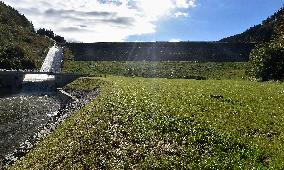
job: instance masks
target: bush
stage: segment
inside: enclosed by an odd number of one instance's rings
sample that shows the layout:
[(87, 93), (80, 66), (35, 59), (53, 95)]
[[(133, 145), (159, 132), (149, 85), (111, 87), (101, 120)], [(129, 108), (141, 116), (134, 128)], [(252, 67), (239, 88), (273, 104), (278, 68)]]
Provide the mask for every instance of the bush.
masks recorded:
[(35, 68), (35, 64), (30, 60), (26, 58), (25, 57), (24, 51), (20, 46), (16, 45), (8, 45), (0, 49), (0, 68), (7, 69), (12, 69), (10, 68), (17, 69), (31, 69)]
[(283, 80), (284, 76), (284, 39), (279, 39), (281, 40), (274, 40), (268, 43), (261, 44), (259, 45), (251, 52), (250, 57), (250, 62), (252, 67), (250, 71), (252, 76), (258, 79), (263, 81), (274, 80)]
[(74, 61), (74, 56), (72, 52), (68, 47), (64, 47), (63, 56), (64, 54), (64, 61)]

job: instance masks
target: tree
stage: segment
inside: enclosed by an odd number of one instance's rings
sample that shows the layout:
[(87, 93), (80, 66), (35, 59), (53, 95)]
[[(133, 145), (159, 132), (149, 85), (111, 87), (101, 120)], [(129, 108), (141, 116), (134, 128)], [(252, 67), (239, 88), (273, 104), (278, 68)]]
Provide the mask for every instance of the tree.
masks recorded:
[(66, 40), (64, 39), (65, 38), (58, 35), (56, 35), (53, 39), (58, 43), (66, 43)]
[(44, 36), (46, 36), (54, 40), (58, 43), (66, 43), (66, 40), (64, 39), (65, 38), (58, 35), (54, 34), (55, 33), (51, 30), (47, 30), (43, 28), (40, 28), (37, 32), (37, 34)]
[(250, 62), (252, 67), (251, 70), (251, 75), (254, 77), (263, 81), (274, 80), (283, 80), (284, 76), (284, 40), (282, 39), (277, 39), (279, 40), (274, 40), (268, 43), (261, 44), (259, 45), (251, 52), (250, 57)]
[(252, 66), (251, 70), (250, 72), (252, 76), (256, 78), (264, 81), (271, 80), (284, 80), (284, 10), (282, 7), (275, 15), (270, 18), (277, 23), (274, 30), (274, 32), (273, 39), (269, 42), (264, 43), (259, 45), (251, 52), (250, 57), (250, 62)]
[(53, 31), (51, 30), (47, 30), (43, 28), (39, 28), (41, 29), (37, 30), (37, 34), (44, 36), (46, 36), (52, 39), (55, 37), (53, 36), (55, 36)]

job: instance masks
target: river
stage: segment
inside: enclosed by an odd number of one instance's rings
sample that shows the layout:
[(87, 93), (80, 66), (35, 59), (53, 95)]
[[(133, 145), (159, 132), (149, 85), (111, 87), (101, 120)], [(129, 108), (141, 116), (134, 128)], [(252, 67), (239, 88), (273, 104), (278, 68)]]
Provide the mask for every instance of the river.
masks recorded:
[(60, 106), (60, 102), (55, 95), (50, 94), (42, 96), (41, 95), (25, 96), (15, 96), (3, 98), (0, 98), (0, 159), (15, 151), (22, 144), (32, 136), (41, 130), (39, 128), (43, 127), (51, 118), (59, 112)]

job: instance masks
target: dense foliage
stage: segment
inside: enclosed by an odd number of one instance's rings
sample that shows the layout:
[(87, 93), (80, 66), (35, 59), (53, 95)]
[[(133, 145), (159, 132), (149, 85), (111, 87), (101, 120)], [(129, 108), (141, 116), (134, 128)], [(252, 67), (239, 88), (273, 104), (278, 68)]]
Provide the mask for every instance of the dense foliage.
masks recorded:
[(284, 12), (282, 12), (278, 17), (278, 24), (276, 28), (275, 29), (275, 34), (274, 38), (270, 41), (259, 45), (251, 52), (250, 57), (250, 61), (252, 66), (251, 73), (254, 77), (265, 81), (268, 80), (283, 80), (284, 76)]
[(9, 69), (13, 68), (14, 69), (23, 69), (23, 68), (27, 69), (31, 69), (35, 68), (35, 66), (33, 62), (27, 59), (25, 59), (23, 49), (19, 46), (7, 46), (0, 48), (0, 68), (3, 69)]
[(49, 30), (42, 28), (41, 28), (37, 30), (37, 34), (44, 36), (46, 36), (52, 39), (58, 43), (66, 43), (66, 39), (65, 41), (64, 37), (54, 34), (55, 33), (51, 30)]
[(48, 48), (53, 44), (49, 39), (39, 35), (34, 32), (33, 25), (26, 19), (24, 15), (19, 14), (16, 10), (11, 7), (7, 6), (2, 2), (0, 2), (0, 58), (1, 62), (0, 65), (0, 69), (34, 69), (40, 67), (46, 55)]
[(65, 62), (63, 68), (64, 72), (78, 73), (89, 74), (97, 76), (110, 75), (128, 76), (149, 77), (172, 78), (195, 79), (241, 79), (246, 77), (246, 71), (249, 67), (247, 63), (243, 62), (210, 63), (181, 62), (117, 62), (109, 62), (107, 61), (99, 62), (70, 61), (72, 62)]
[(63, 56), (64, 56), (64, 60), (62, 61), (66, 62), (70, 61), (74, 61), (74, 56), (72, 52), (68, 47), (64, 47)]
[(101, 95), (89, 105), (74, 115), (63, 124), (52, 134), (43, 141), (23, 159), (15, 164), (11, 169), (153, 169), (284, 169), (283, 159), (284, 151), (284, 126), (283, 111), (284, 107), (283, 84), (228, 80), (217, 80), (195, 81), (191, 80), (130, 78), (116, 77), (109, 77), (105, 79), (81, 79), (67, 87), (75, 89), (82, 88), (94, 89), (100, 86), (102, 91)]
[(252, 68), (251, 69), (251, 73), (255, 78), (260, 79), (264, 81), (271, 80), (283, 80), (284, 76), (284, 41), (282, 40), (283, 41), (277, 40), (279, 41), (273, 41), (268, 43), (260, 44), (257, 48), (252, 51), (251, 56), (251, 60), (250, 60)]
[(239, 34), (220, 40), (222, 42), (254, 42), (258, 43), (263, 42), (268, 42), (273, 38), (277, 31), (277, 27), (282, 24), (283, 20), (284, 9), (283, 7), (274, 14), (262, 22), (262, 24), (257, 25), (250, 28), (246, 31), (240, 34)]

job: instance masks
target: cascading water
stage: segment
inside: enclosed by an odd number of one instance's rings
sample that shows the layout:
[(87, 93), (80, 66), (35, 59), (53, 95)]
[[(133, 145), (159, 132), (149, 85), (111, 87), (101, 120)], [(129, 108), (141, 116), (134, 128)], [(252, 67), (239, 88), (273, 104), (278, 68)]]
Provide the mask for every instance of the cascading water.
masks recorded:
[(62, 47), (57, 47), (59, 46), (54, 45), (49, 51), (40, 70), (40, 72), (51, 72), (56, 73), (61, 71), (61, 64), (63, 57), (63, 51)]
[[(44, 61), (40, 70), (40, 72), (46, 72), (55, 73), (59, 73), (61, 70), (61, 65), (63, 58), (63, 48), (55, 45), (54, 46), (50, 48), (48, 53)], [(23, 81), (26, 82), (40, 82), (54, 80), (54, 76), (45, 74), (26, 74)]]

